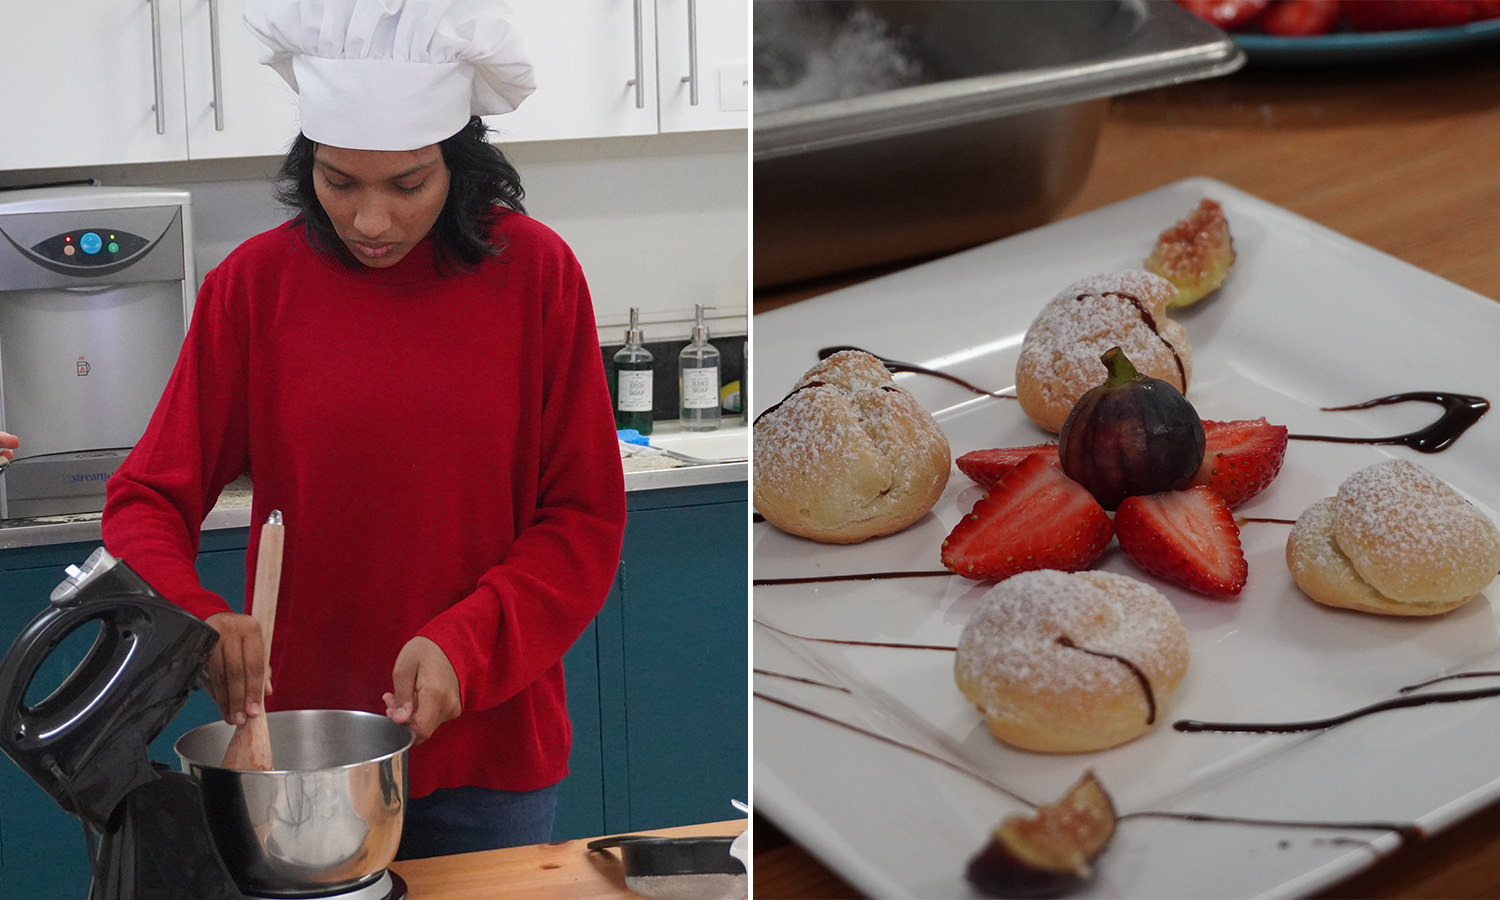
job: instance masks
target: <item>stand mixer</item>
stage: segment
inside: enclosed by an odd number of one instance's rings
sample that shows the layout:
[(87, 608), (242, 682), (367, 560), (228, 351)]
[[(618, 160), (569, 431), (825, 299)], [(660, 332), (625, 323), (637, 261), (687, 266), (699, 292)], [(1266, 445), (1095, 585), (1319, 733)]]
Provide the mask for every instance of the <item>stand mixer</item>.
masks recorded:
[[(100, 546), (82, 566), (68, 566), (66, 579), (51, 592), (50, 605), (23, 630), (0, 662), (0, 749), (85, 829), (93, 878), (88, 900), (255, 900), (293, 897), (350, 900), (403, 900), (407, 886), (390, 871), (350, 889), (333, 890), (315, 885), (274, 896), (244, 891), (237, 884), (212, 834), (200, 780), (149, 759), (148, 746), (176, 716), (201, 678), (218, 635), (210, 626), (161, 597), (143, 578)], [(77, 667), (44, 699), (28, 704), (26, 694), (41, 665), (70, 634), (96, 622), (99, 634)]]

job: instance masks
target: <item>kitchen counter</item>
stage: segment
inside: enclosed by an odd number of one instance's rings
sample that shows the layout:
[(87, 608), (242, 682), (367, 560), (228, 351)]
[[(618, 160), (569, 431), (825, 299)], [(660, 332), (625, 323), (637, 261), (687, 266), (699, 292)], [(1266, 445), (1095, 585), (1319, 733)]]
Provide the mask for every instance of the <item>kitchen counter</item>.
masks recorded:
[[(529, 900), (598, 900), (639, 897), (626, 888), (618, 850), (594, 853), (586, 849), (590, 838), (561, 842), (393, 863), (390, 868), (407, 882), (410, 900), (477, 900), (499, 896), (525, 897)], [(740, 819), (633, 833), (667, 837), (737, 835), (746, 829), (747, 821)]]
[[(0, 521), (0, 551), (18, 548), (49, 546), (66, 543), (99, 541), (101, 536), (101, 514), (96, 512)], [(748, 481), (748, 463), (742, 460), (689, 465), (676, 460), (667, 468), (641, 468), (634, 470), (628, 465), (625, 474), (625, 490), (629, 492)], [(251, 483), (247, 475), (228, 485), (203, 524), (203, 531), (250, 527)], [(744, 435), (744, 443), (748, 446), (748, 427), (734, 423), (714, 433), (726, 436)], [(658, 423), (657, 430), (661, 436), (674, 439), (679, 433), (676, 422)]]
[[(1250, 66), (1235, 75), (1117, 98), (1112, 104), (1089, 178), (1061, 217), (1077, 215), (1187, 177), (1204, 176), (1221, 180), (1488, 297), (1500, 298), (1500, 66), (1500, 55), (1489, 49), (1464, 56), (1377, 66), (1280, 69)], [(1500, 897), (1500, 806), (1499, 802), (1426, 839), (1393, 852), (1359, 874), (1325, 889), (1317, 897)], [(753, 867), (758, 898), (853, 898), (861, 896), (767, 821), (757, 817)], [(756, 314), (905, 267), (900, 265), (756, 294)]]

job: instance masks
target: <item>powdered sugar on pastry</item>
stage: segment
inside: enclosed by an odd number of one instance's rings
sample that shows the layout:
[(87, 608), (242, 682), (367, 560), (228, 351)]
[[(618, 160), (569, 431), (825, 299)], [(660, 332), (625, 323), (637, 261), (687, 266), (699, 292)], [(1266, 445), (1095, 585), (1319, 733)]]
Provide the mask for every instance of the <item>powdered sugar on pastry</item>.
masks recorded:
[(1185, 329), (1166, 317), (1167, 306), (1176, 295), (1176, 289), (1168, 280), (1139, 269), (1082, 278), (1062, 291), (1042, 309), (1027, 331), (1017, 364), (1016, 378), (1017, 394), (1024, 412), (1041, 427), (1056, 433), (1080, 395), (1104, 381), (1108, 373), (1099, 358), (1112, 347), (1119, 346), (1140, 372), (1166, 381), (1185, 393), (1191, 377), (1191, 352)]
[(941, 495), (951, 469), (950, 447), (939, 425), (908, 392), (893, 383), (889, 372), (872, 356), (855, 350), (835, 354), (809, 371), (786, 398), (755, 421), (753, 437), (755, 508), (780, 530), (825, 542), (848, 543), (901, 530), (927, 513)]
[(1335, 497), (1316, 502), (1298, 520), (1287, 540), (1287, 561), (1295, 582), (1315, 600), (1330, 605), (1397, 615), (1431, 615), (1457, 608), (1484, 589), (1500, 570), (1500, 532), (1486, 516), (1431, 472), (1411, 462), (1393, 459), (1357, 471), (1342, 483)]
[[(955, 657), (955, 678), (962, 692), (979, 708), (992, 732), (1002, 741), (1026, 749), (1060, 752), (1098, 750), (1124, 743), (1150, 730), (1161, 717), (1160, 707), (1179, 684), (1188, 663), (1188, 639), (1178, 614), (1160, 591), (1127, 576), (1099, 571), (1069, 573), (1043, 569), (1012, 576), (990, 590), (962, 632)], [(1150, 694), (1140, 680), (1149, 680)]]

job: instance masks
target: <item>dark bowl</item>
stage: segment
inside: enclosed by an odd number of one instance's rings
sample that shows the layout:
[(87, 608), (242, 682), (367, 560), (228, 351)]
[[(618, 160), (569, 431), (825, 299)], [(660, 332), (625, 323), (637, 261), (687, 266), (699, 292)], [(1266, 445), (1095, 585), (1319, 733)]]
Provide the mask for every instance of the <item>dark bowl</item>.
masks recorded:
[(641, 835), (621, 835), (594, 840), (587, 845), (589, 850), (602, 852), (615, 846), (620, 849), (627, 877), (705, 874), (744, 874), (744, 865), (729, 853), (734, 837), (716, 836), (681, 838), (654, 837)]

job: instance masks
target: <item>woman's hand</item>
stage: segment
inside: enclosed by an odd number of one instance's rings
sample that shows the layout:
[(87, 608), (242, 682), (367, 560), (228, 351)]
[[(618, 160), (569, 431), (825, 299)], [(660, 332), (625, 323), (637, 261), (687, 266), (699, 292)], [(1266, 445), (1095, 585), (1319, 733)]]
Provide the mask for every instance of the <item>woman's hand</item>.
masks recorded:
[(8, 461), (13, 459), (14, 455), (13, 451), (19, 447), (19, 440), (16, 436), (0, 430), (0, 462)]
[(398, 655), (393, 672), (394, 692), (383, 694), (387, 716), (397, 723), (409, 725), (419, 743), (427, 739), (443, 723), (458, 716), (463, 710), (458, 678), (446, 655), (436, 642), (418, 635), (406, 643)]
[(263, 710), (264, 694), (271, 692), (269, 673), (265, 664), (265, 649), (259, 624), (251, 616), (232, 612), (222, 612), (209, 616), (205, 621), (220, 635), (208, 663), (208, 691), (219, 707), (225, 722), (235, 725), (244, 724), (250, 716), (260, 715)]

